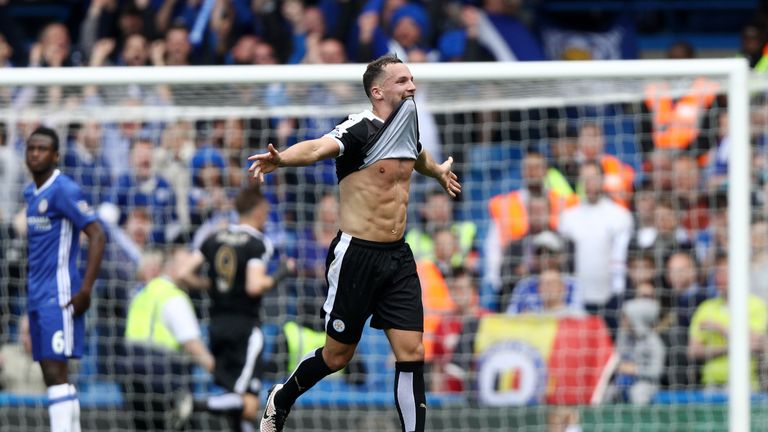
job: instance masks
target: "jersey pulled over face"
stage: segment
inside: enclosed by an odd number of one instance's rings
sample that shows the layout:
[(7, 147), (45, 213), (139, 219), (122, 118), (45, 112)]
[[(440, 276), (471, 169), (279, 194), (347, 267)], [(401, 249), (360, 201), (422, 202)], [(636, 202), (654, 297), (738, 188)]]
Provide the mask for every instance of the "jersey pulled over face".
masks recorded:
[(419, 136), (416, 105), (412, 97), (406, 97), (401, 102), (385, 122), (376, 116), (369, 109), (349, 116), (348, 120), (340, 124), (332, 131), (326, 135), (336, 140), (340, 147), (340, 152), (336, 159), (336, 165), (337, 177), (339, 182), (348, 175), (371, 165), (383, 159), (417, 159), (422, 149)]

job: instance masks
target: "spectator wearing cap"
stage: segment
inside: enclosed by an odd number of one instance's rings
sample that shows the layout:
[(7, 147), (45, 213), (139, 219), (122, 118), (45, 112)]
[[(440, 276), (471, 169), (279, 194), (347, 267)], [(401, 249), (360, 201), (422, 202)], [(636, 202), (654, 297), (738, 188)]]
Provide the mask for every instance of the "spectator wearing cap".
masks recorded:
[[(236, 130), (230, 122), (224, 121), (215, 121), (211, 123), (201, 121), (196, 124), (198, 148), (190, 160), (189, 167), (191, 186), (187, 200), (190, 216), (190, 233), (194, 233), (192, 241), (193, 247), (199, 248), (208, 236), (230, 224), (237, 223), (238, 216), (233, 206), (234, 196), (230, 193), (239, 191), (239, 185), (229, 188), (230, 170), (243, 168), (238, 165), (231, 167), (225, 155), (225, 150), (234, 150), (233, 138), (226, 135)], [(270, 213), (270, 223), (281, 222), (274, 211)], [(275, 244), (282, 244), (281, 240), (273, 239)], [(274, 227), (273, 232), (283, 232)]]
[(367, 62), (375, 58), (388, 52), (387, 40), (388, 40), (385, 30), (390, 22), (394, 10), (406, 4), (406, 0), (368, 0), (362, 8), (357, 19), (357, 24), (353, 31), (349, 52), (352, 53), (352, 58), (359, 62)]
[(226, 166), (226, 162), (218, 150), (210, 146), (205, 146), (197, 150), (191, 160), (191, 177), (192, 186), (188, 195), (191, 227), (194, 231), (207, 220), (214, 217), (218, 214), (228, 212), (231, 208), (231, 201), (228, 197), (224, 183)]
[(564, 276), (558, 269), (546, 269), (539, 275), (529, 277), (520, 281), (514, 292), (505, 313), (514, 315), (524, 313), (543, 314), (562, 317), (584, 316), (586, 313), (579, 299), (575, 285), (575, 281), (572, 277)]
[[(564, 239), (554, 232), (546, 230), (532, 237), (531, 241), (533, 250), (529, 276), (524, 277), (517, 282), (511, 292), (510, 300), (505, 309), (508, 314), (515, 314), (529, 312), (540, 312), (545, 309), (553, 309), (545, 307), (548, 301), (553, 302), (550, 306), (560, 302), (558, 295), (550, 299), (546, 298), (540, 289), (543, 275), (547, 272), (555, 271), (564, 291), (562, 301), (569, 312), (584, 313), (582, 301), (576, 288), (576, 279), (567, 273), (567, 245)], [(548, 285), (544, 288), (554, 288)], [(553, 282), (547, 278), (547, 282)]]
[(420, 4), (406, 3), (396, 6), (403, 2), (389, 1), (383, 4), (382, 18), (379, 22), (379, 15), (375, 9), (371, 10), (369, 6), (365, 7), (358, 22), (359, 32), (357, 55), (357, 60), (361, 62), (367, 62), (388, 52), (397, 54), (397, 58), (408, 59), (410, 51), (416, 49), (428, 52), (429, 60), (437, 60), (437, 53), (432, 53), (427, 41), (430, 29), (430, 23), (427, 11)]
[[(540, 152), (528, 151), (521, 161), (522, 183), (520, 188), (492, 197), (488, 205), (491, 222), (484, 244), (485, 266), (486, 281), (497, 291), (505, 287), (513, 286), (516, 280), (502, 281), (502, 268), (511, 268), (503, 262), (504, 252), (513, 242), (520, 242), (518, 251), (531, 247), (524, 238), (547, 229), (557, 229), (560, 212), (565, 208), (575, 204), (576, 197), (566, 182), (555, 180), (563, 176), (552, 176), (545, 157)], [(513, 272), (521, 277), (526, 274), (525, 258), (531, 254), (521, 252), (519, 261), (512, 264)], [(517, 269), (522, 264), (522, 270)]]

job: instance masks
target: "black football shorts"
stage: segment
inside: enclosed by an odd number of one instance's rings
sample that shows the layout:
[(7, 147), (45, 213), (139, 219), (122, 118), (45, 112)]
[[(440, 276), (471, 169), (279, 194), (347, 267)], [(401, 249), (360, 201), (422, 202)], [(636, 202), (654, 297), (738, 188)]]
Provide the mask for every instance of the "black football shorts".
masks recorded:
[(423, 332), (423, 314), (422, 295), (414, 258), (411, 249), (403, 239), (395, 242), (385, 243), (362, 240), (340, 232), (330, 245), (326, 265), (326, 274), (328, 285), (328, 294), (323, 309), (327, 334), (341, 343), (352, 344), (359, 342), (365, 322), (372, 314), (371, 327), (379, 329), (397, 329)]

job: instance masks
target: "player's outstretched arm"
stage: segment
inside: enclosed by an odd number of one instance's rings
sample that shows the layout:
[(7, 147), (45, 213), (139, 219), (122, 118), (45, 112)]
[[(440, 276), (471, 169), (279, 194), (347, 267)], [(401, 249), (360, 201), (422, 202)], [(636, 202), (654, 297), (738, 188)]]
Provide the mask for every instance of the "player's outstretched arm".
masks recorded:
[(446, 161), (441, 164), (436, 163), (426, 149), (423, 149), (418, 158), (414, 167), (416, 171), (423, 175), (435, 178), (438, 182), (449, 195), (455, 198), (461, 191), (461, 185), (456, 174), (451, 171), (453, 160), (450, 156)]
[(99, 222), (90, 222), (83, 230), (88, 237), (89, 241), (88, 248), (87, 265), (80, 290), (70, 301), (66, 306), (72, 306), (74, 315), (78, 316), (86, 312), (90, 305), (92, 288), (99, 271), (105, 245), (106, 238)]
[(266, 153), (256, 154), (249, 157), (249, 161), (253, 161), (249, 170), (259, 182), (264, 182), (264, 175), (273, 171), (279, 167), (284, 166), (292, 167), (297, 166), (307, 166), (321, 160), (338, 156), (340, 149), (339, 144), (332, 138), (326, 136), (316, 139), (303, 141), (293, 145), (281, 152), (276, 149), (273, 144), (269, 144)]

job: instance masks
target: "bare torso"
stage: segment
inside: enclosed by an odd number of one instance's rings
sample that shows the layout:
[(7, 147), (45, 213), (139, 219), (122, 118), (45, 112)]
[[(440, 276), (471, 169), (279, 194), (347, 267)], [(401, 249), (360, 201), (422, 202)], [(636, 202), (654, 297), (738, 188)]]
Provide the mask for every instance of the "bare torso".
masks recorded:
[(354, 237), (370, 241), (385, 242), (396, 241), (403, 237), (406, 225), (411, 175), (416, 161), (409, 159), (383, 159), (361, 170), (346, 176), (340, 183), (340, 227), (342, 231)]

